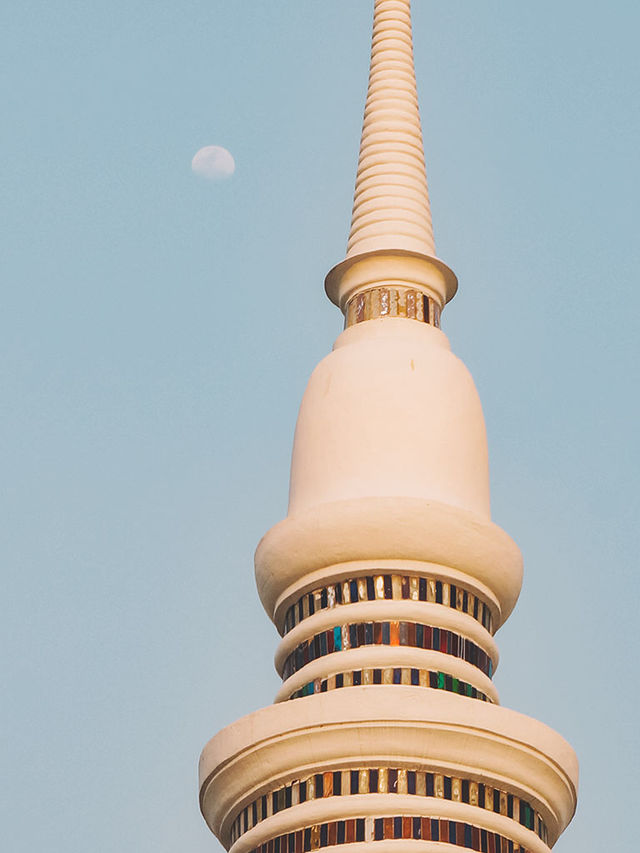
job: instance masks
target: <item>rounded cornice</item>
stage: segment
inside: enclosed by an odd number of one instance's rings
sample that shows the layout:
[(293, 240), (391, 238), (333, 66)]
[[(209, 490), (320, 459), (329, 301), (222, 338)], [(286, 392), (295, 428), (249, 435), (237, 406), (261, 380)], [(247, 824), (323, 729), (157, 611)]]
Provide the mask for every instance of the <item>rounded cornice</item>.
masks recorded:
[(308, 683), (328, 678), (332, 675), (347, 671), (356, 671), (379, 668), (410, 668), (421, 670), (442, 671), (455, 678), (470, 684), (487, 696), (495, 703), (499, 702), (497, 690), (490, 678), (473, 665), (463, 660), (438, 651), (426, 650), (402, 646), (368, 646), (335, 653), (312, 661), (286, 679), (276, 694), (275, 701), (280, 702), (287, 700), (298, 690)]
[(326, 577), (332, 577), (332, 566), (353, 561), (397, 560), (423, 561), (448, 566), (488, 587), (499, 601), (500, 611), (499, 625), (508, 617), (516, 602), (522, 583), (522, 560), (520, 552), (513, 540), (495, 524), (459, 508), (433, 501), (399, 497), (366, 497), (317, 505), (305, 512), (288, 517), (273, 527), (259, 543), (255, 558), (256, 578), (259, 594), (267, 613), (273, 620), (276, 605), (283, 593), (312, 573), (316, 583), (326, 569)]
[(362, 622), (381, 620), (412, 621), (418, 623), (425, 623), (451, 630), (481, 646), (493, 661), (494, 673), (499, 661), (499, 652), (495, 641), (482, 625), (467, 615), (442, 605), (408, 600), (393, 601), (383, 599), (374, 601), (341, 606), (321, 611), (306, 619), (286, 634), (278, 646), (275, 657), (276, 670), (280, 673), (286, 657), (302, 642), (334, 626), (346, 623), (355, 624)]
[(347, 258), (330, 270), (325, 279), (325, 290), (330, 300), (344, 312), (346, 304), (356, 293), (383, 284), (392, 284), (410, 286), (437, 300), (438, 304), (442, 307), (454, 297), (458, 287), (457, 278), (452, 270), (443, 262), (435, 257), (396, 248), (391, 244), (389, 248), (373, 250)]
[[(498, 834), (519, 843), (530, 853), (548, 853), (549, 848), (535, 833), (516, 823), (507, 817), (461, 803), (438, 799), (419, 798), (415, 796), (383, 795), (377, 794), (323, 799), (305, 803), (270, 817), (246, 833), (231, 846), (232, 853), (250, 853), (266, 840), (292, 832), (299, 828), (352, 817), (374, 817), (382, 815), (435, 817), (465, 822)], [(395, 850), (407, 850), (407, 840), (386, 840), (375, 844), (374, 851)], [(433, 847), (427, 842), (420, 840), (420, 853), (432, 850), (442, 853), (442, 844), (434, 842)], [(371, 853), (371, 845), (349, 843), (348, 853), (364, 850)]]
[[(490, 784), (499, 784), (517, 794), (525, 793), (547, 822), (551, 846), (574, 814), (577, 791), (577, 761), (573, 750), (560, 735), (535, 720), (505, 708), (434, 691), (396, 686), (354, 688), (271, 706), (242, 719), (223, 730), (204, 748), (200, 763), (201, 808), (209, 826), (225, 846), (229, 847), (231, 825), (240, 809), (260, 795), (301, 774), (391, 762), (411, 767), (434, 767), (473, 776)], [(370, 795), (372, 806), (380, 815), (378, 795)], [(414, 797), (410, 804), (414, 811), (417, 801)]]
[(376, 559), (367, 561), (355, 561), (335, 564), (309, 573), (298, 580), (290, 587), (284, 590), (278, 598), (272, 618), (280, 634), (284, 635), (284, 623), (287, 610), (303, 596), (317, 588), (351, 579), (384, 574), (439, 579), (469, 591), (486, 603), (490, 610), (493, 623), (499, 626), (499, 604), (492, 591), (484, 584), (457, 569), (439, 564), (421, 561)]

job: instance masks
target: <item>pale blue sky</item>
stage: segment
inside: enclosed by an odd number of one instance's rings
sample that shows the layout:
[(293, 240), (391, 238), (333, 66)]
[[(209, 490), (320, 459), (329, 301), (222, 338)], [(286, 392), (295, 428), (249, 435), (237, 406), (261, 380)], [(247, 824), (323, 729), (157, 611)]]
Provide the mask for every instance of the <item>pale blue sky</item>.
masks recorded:
[[(342, 319), (322, 294), (323, 274), (344, 256), (367, 75), (372, 0), (181, 0), (20, 1), (6, 3), (0, 13), (4, 128), (0, 137), (2, 306), (1, 327), (3, 563), (6, 576), (1, 619), (3, 657), (1, 837), (10, 853), (186, 853), (220, 849), (197, 813), (196, 765), (200, 748), (221, 726), (271, 701), (278, 685), (271, 661), (277, 635), (257, 602), (251, 558), (259, 537), (286, 512), (289, 454), (297, 409), (308, 375), (339, 333)], [(498, 639), (503, 658), (496, 679), (503, 703), (552, 724), (572, 742), (581, 760), (581, 797), (577, 819), (555, 849), (564, 853), (637, 849), (638, 778), (638, 551), (639, 291), (638, 193), (640, 5), (636, 2), (414, 0), (416, 59), (438, 251), (460, 278), (460, 292), (443, 317), (445, 332), (474, 375), (484, 405), (490, 443), (494, 516), (524, 550), (526, 575), (521, 601)], [(227, 146), (237, 161), (236, 175), (226, 183), (208, 184), (189, 171), (194, 153), (209, 144)]]

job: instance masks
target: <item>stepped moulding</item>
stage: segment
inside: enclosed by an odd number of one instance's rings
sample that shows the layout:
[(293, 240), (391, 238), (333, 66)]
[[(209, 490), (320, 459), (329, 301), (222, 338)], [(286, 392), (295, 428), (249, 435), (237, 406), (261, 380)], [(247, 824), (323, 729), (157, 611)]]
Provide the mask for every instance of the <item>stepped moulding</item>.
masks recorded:
[(468, 370), (453, 353), (441, 326), (442, 310), (458, 289), (455, 275), (435, 254), (414, 69), (410, 0), (375, 0), (371, 64), (347, 256), (327, 275), (326, 291), (345, 316), (345, 327), (328, 356), (315, 368), (302, 400), (294, 439), (288, 513), (259, 542), (255, 560), (256, 582), (263, 606), (281, 636), (274, 662), (283, 683), (273, 705), (249, 715), (217, 734), (203, 750), (200, 765), (200, 804), (206, 822), (227, 850), (237, 853), (298, 853), (325, 848), (400, 850), (410, 845), (428, 852), (459, 848), (496, 853), (543, 853), (551, 848), (570, 821), (576, 808), (578, 767), (574, 751), (559, 735), (537, 721), (501, 706), (492, 678), (500, 660), (494, 634), (513, 611), (522, 585), (522, 558), (516, 543), (491, 520), (487, 444), (480, 400)]

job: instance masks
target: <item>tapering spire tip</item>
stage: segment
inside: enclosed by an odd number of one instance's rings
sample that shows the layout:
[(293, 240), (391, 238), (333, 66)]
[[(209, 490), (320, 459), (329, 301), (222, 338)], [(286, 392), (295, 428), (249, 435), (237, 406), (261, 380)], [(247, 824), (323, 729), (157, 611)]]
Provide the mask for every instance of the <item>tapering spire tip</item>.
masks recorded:
[(343, 309), (355, 291), (380, 284), (386, 281), (411, 284), (436, 299), (442, 307), (456, 292), (457, 280), (452, 271), (436, 258), (426, 174), (424, 152), (415, 73), (410, 0), (375, 0), (370, 71), (354, 197), (352, 219), (345, 260), (330, 272), (325, 282), (328, 296)]

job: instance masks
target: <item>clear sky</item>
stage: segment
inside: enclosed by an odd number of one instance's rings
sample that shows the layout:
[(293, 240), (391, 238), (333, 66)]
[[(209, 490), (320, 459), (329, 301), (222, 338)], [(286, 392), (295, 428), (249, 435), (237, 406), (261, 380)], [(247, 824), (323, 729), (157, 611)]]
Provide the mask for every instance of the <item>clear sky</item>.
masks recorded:
[[(297, 408), (308, 376), (341, 330), (341, 316), (322, 294), (324, 273), (344, 257), (367, 76), (372, 0), (90, 0), (19, 0), (0, 10), (3, 104), (0, 140), (2, 309), (0, 313), (2, 415), (2, 732), (1, 836), (7, 853), (199, 853), (221, 849), (198, 814), (196, 768), (200, 748), (221, 726), (271, 701), (278, 685), (271, 659), (278, 639), (256, 598), (251, 558), (259, 537), (286, 513), (289, 456)], [(416, 59), (438, 254), (459, 274), (460, 291), (444, 315), (444, 329), (475, 377), (484, 406), (490, 444), (494, 519), (521, 545), (526, 580), (519, 605), (498, 638), (502, 658), (496, 681), (504, 704), (547, 722), (568, 737), (581, 758), (581, 795), (578, 815), (556, 849), (562, 853), (637, 849), (640, 678), (638, 665), (639, 293), (639, 3), (633, 2), (414, 0)], [(234, 177), (215, 184), (191, 173), (191, 158), (203, 145), (224, 145), (237, 161)]]

